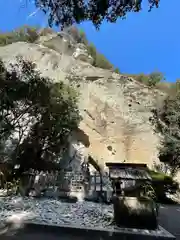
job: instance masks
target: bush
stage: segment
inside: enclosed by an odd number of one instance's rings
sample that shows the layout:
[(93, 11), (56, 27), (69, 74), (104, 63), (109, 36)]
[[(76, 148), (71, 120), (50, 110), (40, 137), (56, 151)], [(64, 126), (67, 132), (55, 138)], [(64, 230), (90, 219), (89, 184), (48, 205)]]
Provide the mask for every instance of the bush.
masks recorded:
[(163, 80), (164, 80), (163, 74), (159, 72), (153, 72), (149, 74), (139, 73), (141, 74), (135, 74), (127, 75), (142, 83), (148, 86), (153, 87), (158, 85), (156, 84), (158, 84)]
[(113, 69), (113, 65), (108, 61), (104, 55), (97, 52), (95, 45), (91, 43), (92, 44), (87, 45), (87, 49), (90, 56), (91, 55), (94, 60), (93, 65), (93, 66), (105, 69), (109, 69), (111, 70)]
[(148, 85), (151, 86), (156, 86), (157, 84), (158, 83), (162, 81), (163, 80), (164, 80), (163, 74), (159, 72), (153, 72), (149, 74), (148, 79)]
[(39, 31), (38, 33), (39, 28), (35, 27), (26, 26), (26, 25), (22, 27), (11, 32), (7, 32), (3, 33), (0, 34), (0, 46), (2, 46), (14, 43), (15, 42), (21, 41), (33, 43), (34, 42), (38, 39), (39, 35)]
[(79, 38), (80, 42), (81, 43), (82, 43), (86, 45), (87, 46), (88, 45), (88, 41), (85, 33), (83, 30), (80, 30), (79, 32), (80, 36), (80, 40)]
[(95, 45), (91, 43), (92, 44), (88, 44), (87, 47), (88, 54), (91, 55), (94, 61), (93, 60), (93, 65), (95, 65), (96, 61), (96, 56), (97, 54)]
[(120, 68), (115, 68), (114, 71), (115, 73), (120, 74), (121, 73), (119, 69)]
[[(16, 42), (21, 41), (26, 42), (33, 43), (37, 40), (39, 36), (44, 36), (48, 34), (52, 34), (54, 31), (50, 28), (45, 28), (41, 30), (37, 27), (31, 27), (26, 25), (14, 31), (2, 33), (0, 35), (0, 46), (4, 46)], [(94, 60), (93, 62), (93, 66), (105, 69), (113, 69), (113, 66), (103, 54), (99, 53), (94, 45), (88, 42), (86, 35), (84, 31), (80, 30), (74, 26), (72, 26), (65, 29), (63, 30), (73, 38), (75, 42), (79, 43), (83, 43), (87, 48), (89, 55), (91, 55)], [(119, 71), (116, 68), (115, 71)]]
[(99, 53), (96, 53), (96, 57), (94, 66), (97, 67), (105, 69), (109, 69), (112, 70), (113, 68), (112, 64), (108, 61), (104, 55)]
[(152, 179), (152, 185), (156, 194), (157, 200), (162, 201), (165, 199), (166, 199), (166, 195), (167, 193), (174, 194), (178, 189), (178, 183), (175, 181), (174, 181), (172, 177), (161, 172), (151, 171), (149, 172)]
[(83, 43), (87, 48), (88, 54), (91, 55), (94, 60), (93, 62), (93, 66), (105, 69), (113, 69), (113, 66), (104, 55), (98, 52), (94, 44), (88, 42), (85, 32), (82, 30), (80, 30), (74, 26), (72, 26), (64, 30), (68, 33), (68, 34), (72, 36), (74, 40), (78, 43)]

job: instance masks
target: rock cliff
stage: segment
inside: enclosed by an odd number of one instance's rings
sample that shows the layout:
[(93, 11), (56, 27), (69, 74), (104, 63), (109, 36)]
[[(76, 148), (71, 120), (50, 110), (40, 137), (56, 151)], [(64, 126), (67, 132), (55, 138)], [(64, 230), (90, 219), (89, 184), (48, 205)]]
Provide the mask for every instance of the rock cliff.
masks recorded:
[[(102, 166), (109, 161), (124, 162), (135, 162), (146, 163), (151, 167), (154, 162), (158, 162), (158, 156), (159, 136), (155, 134), (149, 120), (151, 117), (151, 110), (165, 95), (158, 90), (149, 88), (131, 78), (115, 73), (110, 70), (100, 69), (91, 65), (92, 61), (92, 57), (88, 55), (87, 51), (84, 45), (75, 43), (68, 35), (57, 34), (42, 37), (34, 44), (19, 42), (0, 48), (0, 57), (8, 66), (10, 62), (14, 62), (16, 56), (21, 55), (26, 59), (35, 62), (42, 75), (50, 77), (55, 81), (60, 81), (69, 82), (80, 91), (79, 106), (83, 118), (80, 127), (89, 138), (90, 145), (86, 151), (89, 154)], [(76, 139), (76, 133), (74, 135)]]

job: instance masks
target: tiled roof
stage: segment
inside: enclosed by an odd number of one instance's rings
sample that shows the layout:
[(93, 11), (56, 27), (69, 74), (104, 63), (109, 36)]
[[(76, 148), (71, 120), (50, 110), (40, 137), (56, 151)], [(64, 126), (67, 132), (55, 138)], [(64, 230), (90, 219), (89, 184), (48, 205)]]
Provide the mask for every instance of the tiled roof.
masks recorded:
[(147, 171), (143, 169), (126, 168), (121, 168), (123, 169), (110, 169), (110, 178), (114, 178), (129, 179), (150, 180), (151, 180), (151, 178)]

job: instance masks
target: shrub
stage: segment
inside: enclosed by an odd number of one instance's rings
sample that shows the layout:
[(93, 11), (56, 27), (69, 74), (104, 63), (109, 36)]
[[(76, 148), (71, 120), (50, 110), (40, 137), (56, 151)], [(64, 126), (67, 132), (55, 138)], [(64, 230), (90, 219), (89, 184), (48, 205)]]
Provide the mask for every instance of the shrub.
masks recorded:
[(114, 71), (115, 73), (120, 74), (120, 72), (119, 68), (115, 68)]
[(127, 75), (142, 83), (148, 86), (153, 87), (158, 85), (156, 84), (158, 84), (163, 80), (164, 80), (163, 74), (159, 72), (153, 72), (149, 74), (139, 73), (141, 74), (135, 74)]
[(88, 42), (85, 32), (82, 30), (80, 30), (74, 26), (72, 26), (64, 30), (69, 34), (70, 34), (77, 43), (83, 43), (87, 48), (88, 54), (91, 55), (94, 60), (93, 62), (93, 66), (105, 69), (113, 69), (113, 66), (104, 55), (98, 52), (94, 44)]
[(32, 43), (36, 41), (39, 36), (38, 27), (34, 27), (26, 26), (26, 25), (22, 27), (11, 32), (7, 32), (3, 33), (0, 34), (0, 46), (5, 46), (3, 45), (11, 44), (15, 42), (22, 41), (26, 42), (30, 42)]
[(96, 68), (97, 67), (105, 69), (111, 69), (111, 70), (113, 69), (113, 65), (108, 61), (104, 55), (97, 52), (95, 45), (91, 43), (91, 44), (88, 45), (87, 48), (89, 55), (91, 55), (94, 60), (93, 64)]
[(108, 61), (104, 55), (99, 53), (96, 53), (96, 57), (94, 66), (105, 69), (109, 69), (112, 70), (113, 68), (112, 64)]
[(162, 201), (166, 198), (166, 194), (169, 193), (174, 194), (178, 189), (178, 184), (172, 177), (161, 172), (151, 171), (149, 172), (152, 179), (152, 185), (155, 191), (157, 199), (160, 201)]
[(157, 84), (158, 83), (162, 81), (163, 80), (164, 80), (163, 74), (159, 72), (153, 72), (149, 74), (148, 79), (148, 85), (151, 86), (156, 86)]

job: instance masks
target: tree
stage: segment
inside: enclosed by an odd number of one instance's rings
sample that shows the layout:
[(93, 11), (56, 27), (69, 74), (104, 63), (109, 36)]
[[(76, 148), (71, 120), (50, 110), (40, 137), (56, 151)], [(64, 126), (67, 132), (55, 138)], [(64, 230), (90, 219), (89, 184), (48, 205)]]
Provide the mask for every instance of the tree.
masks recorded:
[[(71, 88), (61, 82), (57, 83), (53, 83), (50, 79), (41, 77), (39, 73), (33, 69), (36, 67), (31, 63), (23, 61), (20, 57), (17, 61), (17, 65), (12, 65), (12, 71), (10, 72), (6, 69), (3, 63), (0, 64), (0, 142), (2, 142), (1, 146), (4, 146), (3, 153), (6, 154), (6, 158), (16, 164), (20, 164), (22, 171), (30, 167), (39, 168), (45, 167), (46, 163), (56, 161), (60, 155), (67, 143), (67, 138), (72, 130), (77, 129), (80, 119), (77, 103), (77, 93)], [(21, 69), (20, 74), (18, 69)]]
[(159, 72), (153, 72), (149, 74), (148, 79), (148, 85), (151, 86), (156, 86), (157, 84), (158, 83), (162, 81), (163, 80), (164, 80), (163, 74)]
[[(120, 0), (113, 1), (97, 0), (99, 1), (90, 0), (84, 1), (86, 0), (71, 0), (73, 1), (65, 0), (61, 0), (57, 1), (51, 0), (35, 0), (36, 6), (45, 12), (48, 16), (50, 27), (54, 23), (63, 27), (71, 25), (75, 23), (79, 23), (83, 21), (90, 20), (94, 24), (96, 28), (99, 28), (103, 20), (107, 20), (109, 22), (115, 22), (119, 18), (124, 18), (128, 12), (140, 12), (142, 5), (143, 0), (128, 0), (124, 1)], [(154, 6), (158, 7), (159, 1), (161, 0), (147, 0), (150, 6), (150, 11)]]
[(177, 174), (176, 173), (180, 168), (180, 130), (179, 132), (180, 126), (180, 95), (176, 94), (175, 96), (167, 97), (161, 106), (154, 110), (153, 111), (154, 116), (153, 121), (155, 125), (157, 131), (161, 134), (163, 138), (161, 144), (159, 155), (160, 160), (165, 163), (167, 163), (170, 167), (172, 176), (173, 175)]

